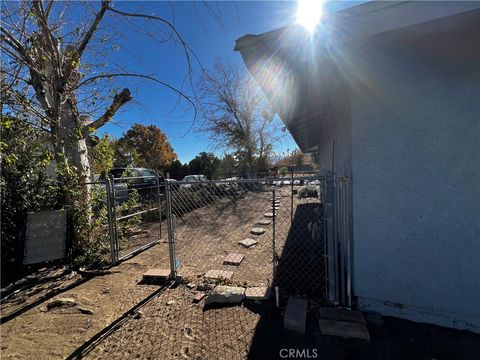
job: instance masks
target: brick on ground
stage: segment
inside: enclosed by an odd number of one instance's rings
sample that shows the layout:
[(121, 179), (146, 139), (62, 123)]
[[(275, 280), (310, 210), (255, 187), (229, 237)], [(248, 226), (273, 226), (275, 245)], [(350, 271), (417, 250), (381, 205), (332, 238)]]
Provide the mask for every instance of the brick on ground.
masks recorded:
[(237, 253), (229, 253), (224, 259), (223, 263), (226, 265), (230, 265), (239, 266), (240, 264), (243, 260), (245, 256), (245, 255)]
[(198, 292), (193, 298), (192, 302), (194, 303), (198, 303), (203, 300), (203, 299), (206, 295), (206, 294), (202, 292)]
[(251, 229), (251, 233), (255, 235), (261, 235), (265, 233), (265, 229), (258, 227), (256, 227)]
[(246, 238), (246, 239), (240, 241), (237, 243), (247, 248), (251, 247), (252, 246), (257, 244), (258, 242), (255, 240), (250, 238)]
[(271, 289), (268, 287), (250, 287), (245, 290), (245, 299), (250, 300), (260, 301), (261, 300), (268, 300), (270, 297), (271, 293)]
[(170, 269), (151, 269), (149, 270), (143, 274), (143, 279), (146, 280), (165, 280), (169, 278), (170, 276)]
[(243, 287), (239, 287), (219, 285), (215, 287), (215, 288), (208, 296), (204, 304), (222, 303), (226, 303), (233, 304), (242, 302), (244, 297), (245, 290)]
[(227, 280), (231, 280), (234, 274), (234, 272), (233, 271), (215, 270), (210, 270), (203, 276), (206, 278), (214, 280), (221, 280), (225, 279)]

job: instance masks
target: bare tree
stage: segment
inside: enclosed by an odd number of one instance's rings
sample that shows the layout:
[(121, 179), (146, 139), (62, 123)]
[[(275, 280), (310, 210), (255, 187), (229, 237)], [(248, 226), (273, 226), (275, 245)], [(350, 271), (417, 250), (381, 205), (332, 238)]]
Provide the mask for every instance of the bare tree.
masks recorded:
[(232, 150), (240, 165), (240, 170), (244, 175), (251, 176), (254, 172), (267, 170), (268, 160), (274, 144), (284, 136), (273, 120), (273, 114), (263, 95), (249, 74), (240, 70), (232, 65), (217, 60), (212, 71), (204, 71), (199, 84), (198, 98), (202, 100), (199, 109), (204, 122), (200, 130), (208, 132), (215, 147)]
[[(111, 51), (119, 51), (119, 29), (126, 33), (132, 29), (159, 42), (174, 42), (182, 48), (186, 63), (186, 78), (191, 79), (194, 54), (177, 30), (173, 23), (162, 17), (124, 11), (117, 8), (108, 0), (100, 2), (59, 2), (49, 1), (2, 2), (1, 33), (2, 69), (1, 74), (2, 102), (1, 111), (22, 114), (24, 120), (45, 131), (50, 137), (57, 166), (75, 169), (80, 181), (90, 178), (90, 168), (87, 143), (90, 134), (111, 120), (120, 108), (133, 99), (129, 88), (119, 88), (116, 81), (122, 77), (134, 77), (138, 79), (151, 81), (169, 88), (190, 104), (196, 113), (196, 105), (182, 88), (178, 89), (152, 75), (133, 72), (110, 59)], [(118, 3), (119, 7), (124, 7), (126, 3)]]

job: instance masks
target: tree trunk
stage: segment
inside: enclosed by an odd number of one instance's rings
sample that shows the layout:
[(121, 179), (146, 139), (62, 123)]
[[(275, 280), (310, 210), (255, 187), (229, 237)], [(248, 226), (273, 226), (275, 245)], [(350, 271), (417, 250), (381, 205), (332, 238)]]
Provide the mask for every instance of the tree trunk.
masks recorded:
[(80, 183), (84, 183), (90, 181), (91, 175), (87, 144), (82, 132), (84, 126), (77, 112), (74, 100), (68, 99), (61, 107), (59, 130), (57, 133), (57, 139), (64, 147), (64, 154), (70, 166), (74, 166)]

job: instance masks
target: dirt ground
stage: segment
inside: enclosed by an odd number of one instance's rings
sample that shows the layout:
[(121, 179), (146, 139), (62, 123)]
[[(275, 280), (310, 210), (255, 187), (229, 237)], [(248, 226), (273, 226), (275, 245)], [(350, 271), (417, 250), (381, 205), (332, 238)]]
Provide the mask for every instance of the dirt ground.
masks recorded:
[[(20, 309), (27, 309), (23, 313), (3, 323), (1, 327), (2, 343), (1, 348), (2, 358), (64, 358), (73, 353), (83, 344), (151, 295), (152, 299), (145, 307), (145, 319), (149, 318), (146, 314), (153, 310), (155, 324), (161, 323), (163, 327), (145, 325), (146, 329), (156, 332), (150, 335), (155, 339), (142, 339), (144, 331), (134, 331), (124, 326), (116, 332), (127, 331), (129, 340), (139, 337), (139, 344), (151, 341), (155, 344), (162, 344), (160, 353), (153, 348), (152, 353), (155, 358), (173, 358), (178, 354), (187, 358), (198, 354), (202, 358), (213, 358), (207, 351), (232, 349), (234, 354), (247, 354), (252, 334), (260, 316), (242, 307), (210, 311), (211, 316), (204, 317), (201, 303), (197, 305), (191, 305), (195, 291), (182, 286), (175, 289), (164, 289), (158, 294), (159, 285), (141, 284), (142, 274), (152, 268), (169, 268), (168, 243), (163, 242), (103, 273), (86, 281), (81, 275), (68, 273), (59, 268), (56, 273), (45, 269), (44, 282), (25, 288), (2, 302), (2, 317), (13, 314)], [(271, 225), (257, 225), (258, 220), (265, 219), (264, 214), (272, 211), (272, 191), (250, 193), (234, 201), (225, 200), (203, 207), (178, 218), (176, 228), (176, 244), (177, 256), (180, 263), (179, 273), (188, 281), (200, 282), (202, 274), (210, 269), (235, 271), (232, 283), (254, 285), (271, 285), (273, 273), (272, 259), (273, 219)], [(276, 212), (276, 250), (281, 251), (290, 227), (290, 199), (277, 192), (281, 207)], [(47, 312), (42, 297), (53, 291), (60, 293), (54, 298), (70, 298), (75, 300), (76, 306), (55, 308)], [(238, 266), (223, 265), (223, 258), (230, 252), (245, 254), (245, 260)], [(203, 346), (191, 345), (192, 338), (197, 339), (212, 331), (221, 332), (215, 341), (202, 342)], [(91, 356), (101, 357), (104, 351), (110, 351), (108, 344), (116, 338), (112, 337), (96, 346)], [(238, 241), (249, 237), (257, 239), (258, 244), (248, 249), (238, 246)], [(223, 346), (226, 325), (229, 332), (238, 333), (231, 345)], [(267, 231), (258, 237), (249, 233), (252, 228), (261, 226)], [(145, 224), (152, 234), (159, 227), (155, 224)], [(125, 349), (117, 353), (119, 357), (127, 357), (129, 349)], [(165, 307), (166, 299), (174, 300), (176, 305)], [(246, 323), (237, 328), (236, 319), (245, 319)], [(84, 314), (78, 308), (91, 310), (94, 314)], [(127, 344), (124, 340), (118, 340), (117, 348)], [(149, 357), (146, 349), (139, 357)], [(174, 341), (180, 333), (183, 341)], [(235, 343), (240, 335), (243, 339), (239, 344)], [(185, 340), (188, 344), (182, 345)]]
[[(204, 301), (197, 304), (191, 302), (198, 289), (187, 288), (186, 282), (202, 283), (202, 274), (209, 269), (234, 271), (232, 283), (246, 285), (270, 285), (273, 274), (273, 224), (262, 226), (267, 232), (256, 237), (249, 232), (270, 208), (272, 194), (268, 191), (260, 193), (250, 193), (232, 203), (226, 201), (206, 206), (177, 219), (177, 256), (180, 263), (179, 273), (186, 278), (183, 284), (169, 286), (142, 282), (142, 274), (151, 268), (169, 268), (168, 244), (163, 242), (90, 279), (60, 269), (43, 271), (44, 280), (32, 287), (25, 283), (25, 288), (9, 298), (2, 300), (2, 318), (24, 307), (26, 311), (1, 324), (1, 358), (28, 359), (103, 358), (126, 359), (280, 359), (280, 349), (289, 348), (316, 350), (319, 359), (475, 359), (480, 352), (480, 342), (476, 335), (437, 328), (424, 330), (416, 326), (387, 322), (382, 328), (369, 324), (372, 343), (320, 336), (315, 310), (318, 305), (328, 305), (321, 301), (311, 302), (306, 335), (302, 336), (283, 330), (283, 308), (276, 308), (272, 300), (261, 305), (247, 302), (236, 306), (217, 308), (204, 307)], [(280, 207), (276, 216), (275, 249), (280, 256), (300, 240), (291, 237), (290, 198), (280, 198)], [(46, 312), (46, 302), (35, 303), (55, 288), (62, 293), (53, 298), (71, 298), (76, 302), (76, 306), (55, 308)], [(322, 273), (305, 275), (303, 267), (284, 271), (287, 280), (306, 278), (317, 279)], [(223, 265), (223, 257), (229, 252), (243, 253), (246, 257), (239, 266)], [(249, 249), (241, 248), (237, 241), (248, 237), (257, 239), (258, 244)], [(295, 210), (314, 200), (295, 200)], [(309, 221), (296, 221), (300, 229), (307, 228)], [(288, 188), (283, 188), (278, 195), (288, 194)], [(302, 249), (312, 249), (306, 244), (300, 243)]]

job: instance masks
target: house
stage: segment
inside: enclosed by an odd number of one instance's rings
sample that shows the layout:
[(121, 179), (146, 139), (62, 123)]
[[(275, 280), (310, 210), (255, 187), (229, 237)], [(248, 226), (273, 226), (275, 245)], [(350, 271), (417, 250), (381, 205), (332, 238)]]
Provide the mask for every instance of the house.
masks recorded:
[[(296, 25), (259, 35), (246, 35), (237, 40), (235, 49), (240, 52), (247, 67), (263, 90), (302, 151), (318, 152), (321, 173), (334, 178), (348, 178), (352, 187), (347, 193), (346, 223), (352, 225), (346, 232), (346, 243), (334, 243), (334, 265), (330, 272), (346, 272), (347, 276), (329, 276), (329, 296), (347, 305), (352, 301), (359, 309), (412, 320), (480, 332), (480, 2), (425, 2), (403, 1), (399, 2), (368, 2), (331, 14), (312, 36)], [(342, 204), (336, 203), (337, 210), (328, 212), (329, 217), (335, 216)], [(341, 227), (343, 222), (335, 219), (329, 223)], [(340, 198), (335, 194), (330, 201)]]
[(311, 155), (307, 153), (303, 153), (299, 151), (296, 151), (291, 154), (277, 161), (271, 166), (270, 171), (276, 173), (280, 168), (285, 167), (292, 171), (296, 174), (310, 173), (315, 172), (315, 165)]

